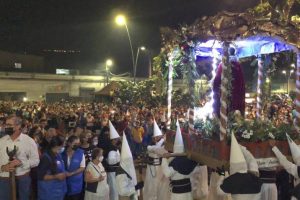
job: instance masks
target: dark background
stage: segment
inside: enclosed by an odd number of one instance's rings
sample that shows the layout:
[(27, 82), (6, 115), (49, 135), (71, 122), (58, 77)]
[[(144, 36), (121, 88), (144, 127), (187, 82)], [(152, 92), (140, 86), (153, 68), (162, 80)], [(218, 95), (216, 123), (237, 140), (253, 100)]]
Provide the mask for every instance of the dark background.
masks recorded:
[[(127, 22), (133, 43), (134, 51), (136, 51), (138, 46), (146, 46), (152, 55), (156, 55), (160, 49), (160, 38), (159, 27), (164, 26), (176, 27), (180, 24), (186, 23), (190, 24), (197, 18), (206, 15), (212, 15), (221, 10), (236, 11), (242, 11), (259, 3), (259, 0), (4, 0), (0, 0), (0, 49), (24, 54), (36, 54), (45, 56), (48, 69), (55, 68), (64, 68), (79, 69), (82, 71), (94, 69), (103, 69), (106, 58), (112, 58), (115, 62), (111, 72), (115, 73), (132, 72), (132, 62), (130, 49), (126, 31), (124, 27), (119, 27), (114, 23), (114, 18), (118, 13), (122, 13), (127, 16)], [(146, 75), (148, 71), (142, 68), (147, 65), (148, 60), (147, 53), (140, 53), (137, 75), (142, 76)], [(48, 49), (52, 50), (55, 49), (72, 50), (81, 51), (76, 53), (58, 53), (44, 52)]]

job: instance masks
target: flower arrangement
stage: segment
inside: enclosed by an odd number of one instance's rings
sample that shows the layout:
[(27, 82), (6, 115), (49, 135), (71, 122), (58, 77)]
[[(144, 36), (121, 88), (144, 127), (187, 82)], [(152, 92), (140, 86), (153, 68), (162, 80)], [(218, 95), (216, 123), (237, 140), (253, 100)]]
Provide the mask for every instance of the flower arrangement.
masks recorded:
[[(268, 120), (262, 119), (258, 120), (258, 119), (251, 120), (242, 118), (239, 114), (235, 113), (231, 113), (229, 117), (229, 122), (228, 133), (234, 133), (239, 141), (244, 142), (262, 142), (271, 139), (283, 141), (286, 140), (286, 132), (290, 135), (292, 139), (298, 139), (298, 135), (295, 128), (291, 124), (281, 123), (277, 125)], [(211, 119), (207, 118), (206, 120), (195, 120), (195, 128), (199, 134), (200, 132), (202, 137), (215, 140), (219, 140), (219, 132), (220, 128), (219, 125), (219, 121), (216, 117)], [(231, 137), (226, 137), (229, 139)]]

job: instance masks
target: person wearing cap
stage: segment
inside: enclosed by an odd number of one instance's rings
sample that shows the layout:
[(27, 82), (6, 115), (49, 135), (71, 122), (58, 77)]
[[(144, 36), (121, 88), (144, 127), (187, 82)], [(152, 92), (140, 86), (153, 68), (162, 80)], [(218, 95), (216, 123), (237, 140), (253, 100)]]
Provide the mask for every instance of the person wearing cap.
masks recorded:
[(292, 156), (292, 158), (295, 163), (295, 164), (287, 160), (286, 158), (275, 145), (276, 145), (276, 141), (274, 140), (270, 140), (269, 142), (273, 152), (279, 161), (279, 162), (288, 173), (292, 175), (295, 179), (295, 184), (296, 186), (292, 192), (292, 196), (291, 200), (293, 200), (300, 199), (300, 154), (300, 150), (299, 148), (289, 136), (288, 134), (287, 137), (287, 138)]
[(110, 193), (110, 200), (119, 200), (116, 182), (116, 171), (119, 166), (120, 162), (120, 156), (119, 147), (121, 143), (119, 134), (118, 133), (110, 120), (109, 122), (110, 144), (108, 148), (108, 154), (106, 159), (106, 163), (107, 165), (105, 166), (107, 174), (107, 180), (109, 185)]
[(249, 151), (247, 151), (245, 147), (241, 147), (238, 143), (233, 133), (231, 135), (230, 165), (229, 173), (230, 171), (230, 176), (224, 179), (224, 173), (219, 173), (223, 175), (219, 181), (218, 194), (221, 195), (231, 194), (232, 200), (261, 200), (261, 192), (260, 194), (262, 184), (261, 180), (257, 177), (258, 169), (258, 165), (254, 158)]
[[(169, 178), (170, 182), (171, 200), (193, 200), (191, 181), (190, 178), (192, 173), (197, 165), (196, 162), (189, 159), (185, 156), (178, 156), (170, 159), (170, 154), (167, 152), (162, 160), (162, 170), (165, 176)], [(185, 152), (184, 147), (183, 140), (178, 120), (176, 124), (177, 127), (173, 149), (173, 153), (182, 154)]]
[(147, 148), (148, 153), (147, 162), (147, 167), (146, 172), (145, 183), (144, 187), (143, 194), (144, 199), (150, 200), (154, 200), (158, 199), (158, 195), (161, 189), (163, 188), (160, 188), (160, 181), (163, 179), (163, 175), (161, 167), (162, 154), (166, 152), (164, 148), (163, 147), (164, 142), (163, 135), (157, 124), (155, 120), (153, 122), (153, 135), (152, 139), (153, 141), (153, 145), (148, 145)]
[(116, 172), (116, 176), (117, 190), (119, 195), (119, 199), (122, 200), (137, 200), (137, 194), (136, 189), (137, 181), (135, 168), (131, 151), (126, 137), (124, 135), (123, 137), (122, 143), (121, 156), (120, 165)]

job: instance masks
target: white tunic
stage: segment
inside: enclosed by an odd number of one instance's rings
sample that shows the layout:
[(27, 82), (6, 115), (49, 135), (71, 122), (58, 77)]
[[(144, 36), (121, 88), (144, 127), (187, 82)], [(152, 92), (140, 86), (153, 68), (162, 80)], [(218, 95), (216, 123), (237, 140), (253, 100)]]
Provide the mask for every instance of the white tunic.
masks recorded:
[[(279, 149), (276, 146), (272, 148), (272, 150), (276, 156), (279, 161), (279, 162), (288, 173), (292, 175), (295, 179), (295, 185), (299, 184), (300, 180), (298, 173), (298, 166), (287, 160), (285, 156), (281, 153)], [(294, 197), (292, 197), (291, 200), (296, 200), (296, 198)]]
[[(168, 181), (164, 176), (162, 172), (161, 165), (156, 166), (147, 164), (147, 166), (143, 192), (143, 198), (146, 200), (163, 200), (167, 199), (165, 197), (168, 193)], [(155, 158), (159, 158), (162, 154), (166, 152), (166, 151), (163, 147), (164, 139), (162, 139), (155, 145), (149, 145), (147, 148), (149, 157)]]
[(207, 166), (197, 166), (194, 170), (191, 175), (191, 181), (193, 198), (196, 199), (206, 199), (208, 195), (208, 179)]
[[(220, 178), (221, 178), (219, 174), (215, 172), (212, 172), (210, 178), (209, 192), (208, 196), (208, 200), (231, 200), (231, 195), (229, 194), (220, 194), (216, 191), (218, 191), (219, 183)], [(226, 172), (225, 175), (225, 177), (228, 177), (228, 172)]]
[(90, 162), (87, 166), (86, 171), (89, 171), (93, 178), (99, 178), (101, 172), (101, 175), (105, 177), (104, 181), (98, 182), (97, 190), (96, 193), (85, 191), (85, 200), (109, 200), (109, 187), (107, 183), (106, 173), (104, 168), (100, 162), (98, 165), (93, 164), (95, 163)]
[[(164, 173), (166, 177), (170, 178), (172, 180), (179, 180), (183, 179), (190, 178), (190, 173), (189, 175), (185, 175), (181, 174), (173, 169), (173, 167), (169, 167), (169, 163), (167, 159), (163, 158), (162, 161), (162, 167), (163, 173)], [(171, 200), (193, 200), (193, 197), (192, 192), (189, 192), (185, 193), (171, 193)]]
[[(110, 200), (118, 200), (118, 192), (116, 188), (117, 188), (116, 179), (116, 172), (107, 172), (107, 181), (109, 185), (110, 195)], [(114, 165), (120, 162), (120, 154), (119, 150), (115, 151), (110, 151), (108, 154), (107, 163), (110, 165)]]
[(129, 197), (133, 196), (134, 197), (130, 199), (132, 200), (138, 200), (135, 188), (135, 186), (132, 180), (128, 178), (129, 177), (125, 174), (120, 174), (116, 176), (116, 181), (118, 194), (122, 197)]

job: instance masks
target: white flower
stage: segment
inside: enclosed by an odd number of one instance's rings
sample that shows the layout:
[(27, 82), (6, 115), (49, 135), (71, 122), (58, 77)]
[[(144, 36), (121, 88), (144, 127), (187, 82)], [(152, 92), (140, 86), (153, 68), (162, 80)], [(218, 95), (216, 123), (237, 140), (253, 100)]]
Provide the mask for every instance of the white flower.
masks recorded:
[(248, 134), (244, 134), (243, 132), (242, 137), (246, 139), (250, 139), (251, 136), (247, 133)]
[(250, 130), (250, 133), (248, 134), (253, 135), (253, 130)]
[(253, 131), (252, 130), (248, 132), (248, 130), (245, 130), (242, 135), (242, 137), (246, 139), (251, 139), (249, 138), (253, 135)]
[(268, 135), (270, 138), (275, 139), (275, 136), (270, 132), (269, 131)]

